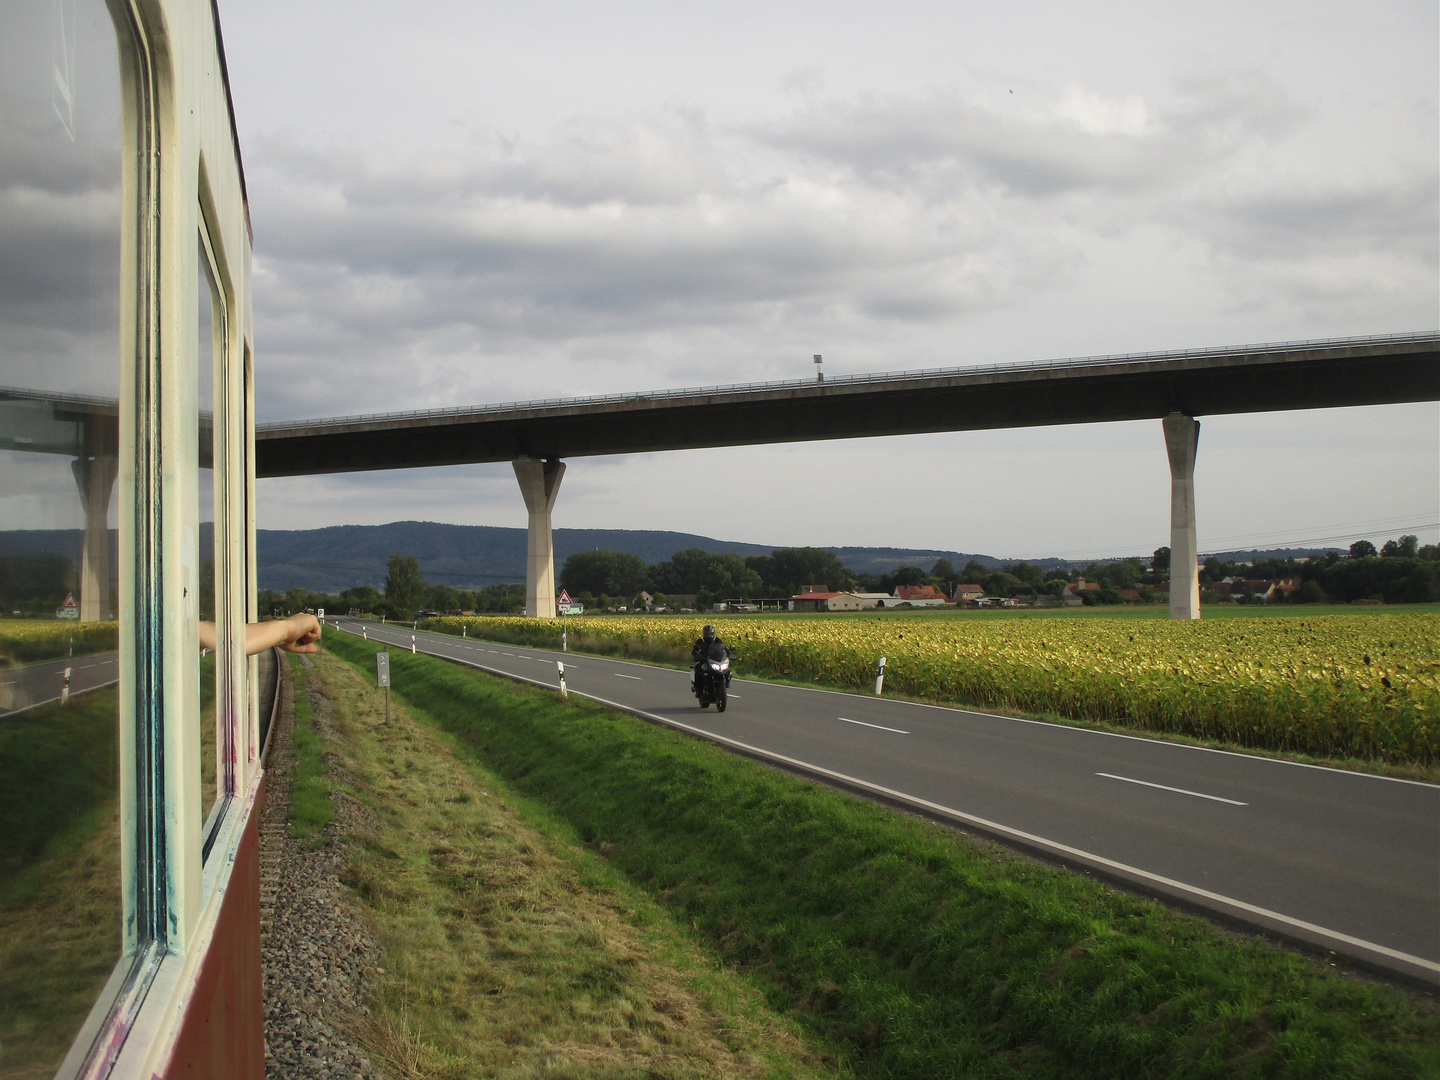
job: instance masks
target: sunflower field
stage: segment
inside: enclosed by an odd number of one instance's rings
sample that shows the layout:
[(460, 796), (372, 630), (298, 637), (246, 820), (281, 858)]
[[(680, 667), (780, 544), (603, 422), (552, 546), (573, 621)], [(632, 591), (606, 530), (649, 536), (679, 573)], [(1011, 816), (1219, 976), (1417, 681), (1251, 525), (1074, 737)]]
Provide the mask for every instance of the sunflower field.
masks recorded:
[(0, 619), (0, 668), (58, 658), (70, 655), (76, 656), (114, 650), (118, 647), (118, 623), (114, 621), (81, 624), (72, 620), (49, 619)]
[[(885, 691), (925, 700), (1106, 723), (1265, 749), (1423, 765), (1440, 763), (1440, 615), (1385, 614), (1192, 621), (1044, 619), (1026, 620), (791, 618), (712, 618), (724, 639), (738, 651), (737, 673), (872, 691), (878, 659), (887, 657)], [(582, 651), (684, 661), (705, 620), (700, 618), (587, 616), (569, 621), (569, 644)], [(560, 647), (561, 621), (502, 617), (431, 619), (430, 629), (541, 647)]]

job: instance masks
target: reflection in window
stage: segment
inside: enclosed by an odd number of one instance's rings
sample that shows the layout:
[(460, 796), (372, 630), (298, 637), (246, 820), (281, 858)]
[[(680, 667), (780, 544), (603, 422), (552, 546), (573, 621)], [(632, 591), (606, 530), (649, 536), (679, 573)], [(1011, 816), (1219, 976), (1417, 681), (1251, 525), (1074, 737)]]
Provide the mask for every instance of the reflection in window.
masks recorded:
[(54, 0), (50, 3), (0, 3), (0, 1077), (49, 1075), (59, 1064), (119, 957), (121, 947), (118, 812), (117, 514), (121, 170), (120, 81), (115, 33), (104, 0)]
[[(217, 360), (223, 356), (223, 311), (209, 255), (203, 239), (199, 242), (197, 280), (197, 348), (196, 389), (199, 468), (197, 485), (198, 505), (197, 551), (198, 585), (198, 619), (212, 624), (216, 622), (215, 472), (215, 438), (217, 429), (214, 391)], [(201, 758), (201, 821), (207, 820), (218, 796), (216, 678), (217, 655), (213, 649), (205, 649), (200, 658), (200, 707), (199, 711)]]

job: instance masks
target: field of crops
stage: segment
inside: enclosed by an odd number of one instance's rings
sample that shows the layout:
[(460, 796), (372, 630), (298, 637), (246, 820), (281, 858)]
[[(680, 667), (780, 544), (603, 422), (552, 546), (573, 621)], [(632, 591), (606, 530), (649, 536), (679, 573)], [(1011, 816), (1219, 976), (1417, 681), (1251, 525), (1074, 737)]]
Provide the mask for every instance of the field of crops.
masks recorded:
[[(715, 619), (722, 636), (740, 651), (737, 673), (872, 690), (878, 657), (887, 657), (885, 689), (917, 698), (1109, 723), (1265, 749), (1433, 766), (1440, 761), (1440, 615), (1389, 613), (1179, 622), (1147, 620), (1071, 620), (861, 619), (817, 617)], [(588, 617), (568, 621), (573, 648), (649, 658), (685, 659), (704, 619), (669, 617)], [(478, 616), (432, 620), (429, 628), (519, 643), (559, 647), (561, 622)]]
[(0, 668), (74, 655), (81, 655), (117, 649), (118, 623), (113, 621), (81, 624), (73, 621), (56, 619), (0, 619)]

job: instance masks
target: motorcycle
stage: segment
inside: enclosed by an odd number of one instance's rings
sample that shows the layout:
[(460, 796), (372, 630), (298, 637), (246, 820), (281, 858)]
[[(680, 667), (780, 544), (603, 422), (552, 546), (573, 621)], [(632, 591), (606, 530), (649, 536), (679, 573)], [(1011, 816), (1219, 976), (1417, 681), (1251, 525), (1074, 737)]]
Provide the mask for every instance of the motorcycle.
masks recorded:
[(702, 709), (715, 704), (718, 712), (724, 712), (727, 706), (728, 688), (731, 677), (731, 653), (724, 645), (716, 642), (710, 645), (708, 653), (692, 672), (692, 688)]

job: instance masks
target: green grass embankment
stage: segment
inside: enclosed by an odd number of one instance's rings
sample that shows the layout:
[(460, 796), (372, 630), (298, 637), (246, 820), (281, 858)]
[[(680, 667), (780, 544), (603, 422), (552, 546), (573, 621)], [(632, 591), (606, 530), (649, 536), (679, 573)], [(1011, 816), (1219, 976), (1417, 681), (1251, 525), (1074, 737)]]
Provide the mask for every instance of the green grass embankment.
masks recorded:
[(380, 948), (380, 963), (366, 981), (367, 1011), (351, 1028), (374, 1057), (391, 1063), (397, 1076), (435, 1080), (664, 1077), (669, 1080), (843, 1080), (851, 1075), (828, 1049), (804, 1038), (793, 1020), (778, 1016), (751, 981), (719, 964), (693, 931), (578, 840), (569, 824), (486, 768), (460, 741), (395, 701), (391, 709), (366, 675), (330, 654), (315, 656), (317, 686), (332, 707), (323, 731), (337, 781), (358, 804), (355, 813), (337, 815), (344, 832), (342, 879)]
[[(1402, 1077), (1440, 1071), (1440, 1016), (1432, 1005), (1337, 974), (1290, 950), (1224, 937), (1204, 921), (983, 845), (958, 834), (799, 780), (591, 703), (521, 687), (424, 656), (391, 653), (395, 691), (417, 714), (452, 734), (489, 766), (572, 825), (581, 840), (696, 929), (726, 962), (754, 974), (774, 1006), (796, 1017), (824, 1040), (845, 1046), (861, 1074), (888, 1077)], [(334, 634), (326, 646), (369, 672), (376, 645)]]
[(292, 751), (294, 762), (288, 820), (292, 837), (303, 840), (323, 831), (333, 817), (328, 772), (324, 758), (324, 740), (315, 728), (315, 713), (310, 701), (310, 676), (298, 654), (287, 654), (293, 690), (293, 714)]

